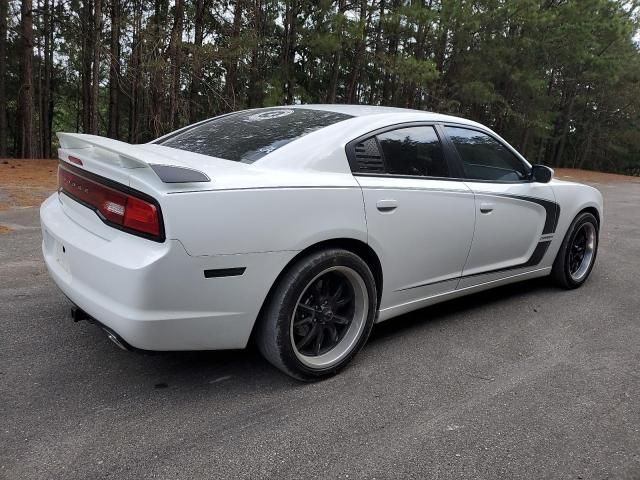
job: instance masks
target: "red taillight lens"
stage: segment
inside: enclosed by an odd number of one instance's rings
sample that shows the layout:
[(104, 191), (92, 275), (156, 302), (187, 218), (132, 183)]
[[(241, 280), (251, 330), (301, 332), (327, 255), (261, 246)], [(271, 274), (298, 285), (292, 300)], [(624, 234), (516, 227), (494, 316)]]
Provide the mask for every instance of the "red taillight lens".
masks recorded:
[(160, 225), (156, 206), (143, 200), (129, 196), (127, 201), (124, 218), (124, 226), (139, 231), (151, 234), (156, 236), (160, 234)]
[(105, 222), (114, 226), (153, 237), (157, 240), (162, 240), (162, 232), (159, 211), (155, 204), (131, 193), (122, 191), (105, 185), (83, 173), (75, 173), (61, 163), (58, 169), (58, 189), (95, 210)]

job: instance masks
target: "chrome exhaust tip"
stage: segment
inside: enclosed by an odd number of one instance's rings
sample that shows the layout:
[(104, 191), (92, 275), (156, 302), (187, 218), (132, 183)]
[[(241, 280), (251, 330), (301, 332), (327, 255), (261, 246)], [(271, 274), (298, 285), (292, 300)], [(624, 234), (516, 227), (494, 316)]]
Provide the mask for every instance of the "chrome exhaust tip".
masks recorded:
[(101, 327), (106, 334), (108, 339), (118, 347), (125, 351), (130, 351), (131, 349), (127, 343), (117, 334), (108, 328), (104, 326)]
[(76, 305), (73, 305), (71, 309), (71, 316), (74, 322), (87, 321), (93, 324), (97, 324), (104, 332), (109, 340), (119, 348), (125, 351), (131, 351), (136, 350), (135, 348), (130, 346), (127, 342), (114, 331), (107, 327)]

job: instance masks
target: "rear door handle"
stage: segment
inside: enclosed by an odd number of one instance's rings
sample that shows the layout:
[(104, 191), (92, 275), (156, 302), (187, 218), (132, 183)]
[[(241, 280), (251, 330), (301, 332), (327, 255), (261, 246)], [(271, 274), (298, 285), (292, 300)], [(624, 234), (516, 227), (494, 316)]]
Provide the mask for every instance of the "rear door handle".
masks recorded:
[(383, 200), (378, 200), (376, 204), (377, 209), (381, 212), (386, 213), (388, 213), (394, 211), (398, 206), (398, 204), (396, 200), (390, 199), (387, 199)]
[(480, 205), (480, 209), (481, 213), (486, 214), (487, 214), (492, 212), (494, 208), (494, 204), (489, 202), (481, 202)]

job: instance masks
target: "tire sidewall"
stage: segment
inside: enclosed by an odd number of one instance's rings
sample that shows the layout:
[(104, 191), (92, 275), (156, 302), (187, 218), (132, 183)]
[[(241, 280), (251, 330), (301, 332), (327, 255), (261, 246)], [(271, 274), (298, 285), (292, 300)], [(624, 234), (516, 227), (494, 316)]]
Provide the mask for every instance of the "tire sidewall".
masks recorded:
[[(562, 247), (562, 264), (561, 266), (563, 275), (567, 284), (571, 288), (576, 288), (582, 285), (588, 279), (595, 264), (599, 246), (599, 228), (597, 220), (591, 213), (585, 212), (578, 216), (571, 225), (570, 230)], [(596, 234), (594, 251), (592, 259), (587, 272), (581, 280), (577, 281), (572, 278), (569, 265), (570, 257), (569, 253), (574, 240), (581, 226), (589, 222), (594, 226)]]
[[(295, 265), (284, 280), (280, 294), (274, 296), (274, 308), (270, 309), (272, 314), (277, 310), (276, 333), (276, 339), (282, 362), (287, 369), (299, 373), (303, 379), (312, 380), (334, 374), (346, 365), (367, 341), (374, 322), (377, 310), (377, 294), (374, 278), (368, 266), (356, 255), (344, 250), (327, 250), (310, 256)], [(339, 362), (328, 367), (318, 369), (312, 368), (302, 362), (295, 353), (291, 338), (290, 332), (293, 313), (298, 301), (304, 290), (315, 277), (328, 268), (337, 266), (344, 266), (352, 269), (363, 279), (369, 299), (369, 309), (360, 335), (350, 351)]]

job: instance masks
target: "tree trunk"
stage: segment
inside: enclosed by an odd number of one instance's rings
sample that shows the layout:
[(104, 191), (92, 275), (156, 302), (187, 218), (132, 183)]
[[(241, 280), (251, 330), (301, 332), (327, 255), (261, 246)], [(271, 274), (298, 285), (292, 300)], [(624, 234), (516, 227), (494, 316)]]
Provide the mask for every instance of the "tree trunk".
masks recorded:
[(334, 60), (331, 79), (329, 89), (327, 95), (327, 103), (331, 104), (335, 103), (336, 96), (340, 71), (340, 67), (342, 59), (343, 41), (343, 35), (342, 16), (344, 13), (346, 6), (345, 0), (338, 0), (338, 18), (340, 18), (338, 33), (339, 45), (338, 49), (334, 54)]
[(50, 111), (52, 99), (51, 90), (52, 60), (51, 51), (53, 48), (52, 36), (53, 24), (53, 0), (50, 5), (49, 0), (45, 0), (44, 5), (44, 15), (42, 15), (44, 26), (43, 30), (44, 38), (44, 72), (41, 110), (40, 114), (41, 122), (41, 129), (42, 153), (44, 158), (51, 158), (51, 134)]
[(7, 157), (7, 108), (6, 85), (6, 67), (8, 59), (7, 56), (7, 27), (8, 1), (2, 0), (0, 3), (0, 157), (4, 158)]
[[(161, 26), (165, 20), (163, 0), (155, 0), (154, 14), (152, 18), (152, 24), (151, 53), (150, 57), (151, 67), (150, 66), (151, 74), (150, 84), (151, 96), (150, 100), (151, 122), (150, 127), (154, 137), (159, 137), (164, 130), (163, 121), (163, 98), (166, 92), (164, 83), (165, 77), (163, 52), (162, 45), (164, 45), (164, 37)], [(149, 56), (145, 54), (145, 59)]]
[[(226, 92), (225, 99), (229, 104), (229, 107), (233, 110), (235, 110), (237, 106), (236, 102), (238, 97), (238, 59), (234, 56), (228, 63), (227, 73), (225, 81), (226, 86), (225, 87)], [(240, 35), (242, 24), (243, 0), (236, 0), (234, 10), (234, 14), (233, 25), (231, 35), (231, 42), (232, 50), (236, 50), (238, 47), (238, 40)], [(255, 56), (257, 61), (257, 51), (254, 50)]]
[(195, 123), (200, 117), (200, 102), (199, 98), (202, 72), (202, 64), (201, 55), (204, 33), (204, 20), (205, 4), (204, 0), (196, 0), (195, 11), (193, 58), (193, 65), (191, 73), (191, 80), (189, 96), (189, 119), (190, 123)]
[(447, 101), (450, 78), (450, 73), (449, 69), (454, 59), (451, 56), (453, 52), (449, 55), (447, 53), (450, 42), (450, 32), (455, 30), (455, 25), (451, 25), (452, 21), (452, 9), (457, 2), (448, 2), (446, 4), (441, 3), (439, 14), (439, 18), (434, 45), (434, 60), (436, 65), (436, 69), (439, 74), (439, 78), (427, 104), (428, 107), (434, 110), (444, 107), (443, 103)]
[(382, 49), (382, 26), (385, 13), (385, 0), (380, 0), (379, 15), (378, 23), (376, 29), (375, 49), (374, 51), (373, 60), (375, 72), (371, 76), (369, 100), (369, 104), (373, 104), (375, 103), (378, 80), (378, 68), (375, 67), (380, 61), (380, 53)]
[(82, 102), (82, 128), (83, 132), (87, 133), (91, 131), (91, 61), (92, 39), (93, 37), (91, 24), (92, 20), (91, 10), (92, 12), (91, 0), (84, 0), (82, 4), (80, 16), (81, 16), (81, 54), (82, 72), (81, 76)]
[(398, 49), (400, 42), (399, 33), (401, 18), (399, 11), (401, 4), (401, 0), (394, 0), (392, 3), (392, 11), (397, 14), (397, 18), (394, 24), (393, 30), (390, 34), (388, 40), (388, 56), (391, 60), (392, 64), (390, 73), (386, 71), (384, 78), (382, 97), (382, 105), (388, 105), (393, 104), (396, 96), (397, 89), (397, 85), (395, 69), (396, 65), (396, 57), (398, 53)]
[(49, 34), (49, 46), (48, 59), (49, 71), (47, 87), (48, 91), (47, 122), (47, 132), (48, 136), (47, 141), (47, 147), (50, 158), (52, 155), (52, 135), (54, 112), (54, 91), (55, 87), (53, 67), (54, 57), (54, 44), (55, 22), (55, 0), (51, 0), (51, 4)]
[(170, 55), (171, 63), (171, 77), (170, 100), (170, 117), (169, 121), (170, 129), (173, 130), (179, 125), (178, 116), (178, 108), (180, 88), (180, 70), (182, 50), (182, 42), (184, 7), (183, 0), (176, 0), (175, 7), (175, 19), (171, 35)]
[(521, 142), (520, 145), (520, 151), (525, 157), (526, 159), (527, 155), (527, 152), (531, 129), (529, 128), (525, 119), (524, 125), (524, 129)]
[(356, 103), (356, 93), (361, 70), (364, 62), (366, 51), (367, 34), (369, 27), (370, 17), (367, 13), (367, 4), (368, 0), (361, 0), (359, 25), (361, 30), (361, 36), (356, 49), (355, 60), (355, 64), (348, 83), (347, 96), (347, 103)]
[(99, 130), (99, 93), (100, 71), (100, 52), (101, 44), (100, 40), (102, 25), (102, 0), (94, 0), (94, 6), (93, 49), (93, 62), (92, 79), (91, 102), (91, 124), (90, 132), (97, 135)]
[(553, 165), (558, 166), (564, 166), (564, 151), (569, 130), (570, 119), (571, 120), (577, 92), (573, 88), (568, 102), (564, 107), (560, 120), (556, 126), (556, 139), (559, 132), (559, 136), (553, 159)]
[(134, 0), (134, 10), (133, 33), (131, 51), (131, 57), (128, 69), (132, 72), (131, 75), (132, 80), (129, 98), (129, 112), (128, 141), (131, 143), (138, 143), (139, 106), (140, 102), (139, 94), (141, 78), (141, 42), (140, 37), (142, 17), (142, 11), (141, 0)]
[(587, 129), (588, 133), (586, 142), (584, 143), (583, 150), (581, 153), (579, 162), (577, 166), (574, 163), (573, 168), (583, 169), (589, 162), (593, 140), (594, 134), (595, 126), (587, 125)]
[[(419, 61), (423, 61), (425, 58), (425, 54), (427, 39), (427, 33), (430, 28), (430, 23), (421, 21), (418, 27), (417, 39), (414, 52), (414, 57)], [(408, 108), (420, 107), (422, 103), (422, 96), (423, 86), (417, 84), (414, 80), (409, 84), (406, 106)], [(432, 0), (427, 5), (423, 0), (422, 4), (422, 8), (429, 10), (432, 8)]]
[(33, 122), (34, 113), (33, 102), (32, 64), (33, 58), (33, 33), (32, 0), (23, 0), (21, 6), (22, 59), (21, 84), (21, 92), (20, 97), (22, 126), (21, 133), (21, 139), (20, 158), (32, 158), (34, 153)]
[(283, 99), (285, 104), (292, 104), (294, 99), (293, 91), (295, 82), (294, 70), (295, 54), (295, 50), (297, 43), (297, 20), (299, 7), (298, 0), (286, 0), (286, 9), (284, 23), (284, 43), (281, 57), (282, 87)]
[(43, 57), (42, 44), (43, 14), (42, 16), (43, 8), (40, 0), (37, 0), (35, 11), (36, 12), (34, 30), (34, 40), (36, 69), (34, 79), (34, 94), (35, 106), (34, 113), (35, 117), (34, 134), (34, 147), (33, 158), (43, 158), (43, 113), (44, 109), (43, 96)]
[(263, 0), (254, 0), (253, 25), (253, 29), (256, 35), (256, 39), (251, 52), (250, 69), (249, 77), (250, 81), (248, 101), (248, 106), (251, 108), (262, 106), (263, 97), (262, 73), (260, 70), (260, 42), (262, 38), (263, 28)]
[(118, 139), (119, 137), (119, 118), (120, 66), (120, 56), (121, 52), (120, 43), (120, 0), (111, 0), (111, 27), (110, 50), (110, 67), (109, 90), (109, 112), (108, 137)]

